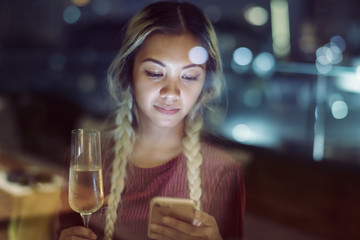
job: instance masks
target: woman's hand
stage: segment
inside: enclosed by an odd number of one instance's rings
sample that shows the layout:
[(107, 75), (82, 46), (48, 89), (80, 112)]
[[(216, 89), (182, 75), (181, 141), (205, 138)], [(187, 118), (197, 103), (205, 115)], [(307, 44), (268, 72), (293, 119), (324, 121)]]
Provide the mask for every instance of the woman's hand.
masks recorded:
[(215, 240), (222, 240), (219, 231), (216, 221), (214, 217), (202, 211), (197, 211), (195, 214), (195, 218), (192, 225), (183, 221), (170, 217), (166, 216), (162, 218), (162, 225), (155, 224), (151, 224), (150, 227), (151, 235), (153, 239), (159, 239), (163, 240), (167, 239), (188, 240), (194, 239)]
[(75, 226), (63, 230), (61, 233), (59, 240), (93, 240), (97, 239), (97, 236), (88, 228), (83, 227), (79, 226)]

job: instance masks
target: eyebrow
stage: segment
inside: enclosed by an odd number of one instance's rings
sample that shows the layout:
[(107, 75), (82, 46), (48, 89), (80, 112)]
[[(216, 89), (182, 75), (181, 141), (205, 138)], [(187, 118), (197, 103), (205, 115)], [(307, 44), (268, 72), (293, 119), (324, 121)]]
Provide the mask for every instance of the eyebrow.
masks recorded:
[[(143, 62), (152, 62), (159, 65), (163, 67), (167, 67), (165, 66), (167, 65), (162, 62), (158, 60), (151, 58), (147, 58), (142, 61)], [(189, 64), (191, 65), (187, 65), (182, 68), (185, 69), (186, 69), (194, 67), (199, 67), (204, 70), (204, 67), (202, 65), (196, 64)]]

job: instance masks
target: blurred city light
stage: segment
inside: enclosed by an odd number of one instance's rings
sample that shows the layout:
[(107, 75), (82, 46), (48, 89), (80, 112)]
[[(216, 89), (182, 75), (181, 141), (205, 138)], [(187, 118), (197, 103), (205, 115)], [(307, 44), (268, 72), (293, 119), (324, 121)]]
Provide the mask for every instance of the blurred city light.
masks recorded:
[(316, 50), (316, 60), (315, 65), (318, 72), (325, 75), (330, 73), (333, 69), (333, 65), (339, 64), (343, 59), (343, 52), (346, 48), (346, 44), (344, 40), (341, 36), (335, 35), (337, 36), (332, 37), (329, 43), (321, 47)]
[(343, 101), (338, 101), (340, 100), (333, 102), (331, 109), (332, 114), (335, 119), (341, 119), (345, 118), (348, 114), (348, 108), (347, 104)]
[(341, 77), (336, 78), (335, 83), (336, 86), (340, 89), (344, 91), (356, 93), (360, 93), (360, 77), (359, 79), (356, 73), (343, 73)]
[(255, 26), (262, 26), (267, 23), (268, 19), (268, 14), (267, 10), (262, 7), (258, 6), (250, 6), (245, 9), (244, 16), (247, 22)]
[[(325, 136), (323, 132), (319, 133), (315, 133), (314, 139), (313, 150), (313, 159), (316, 161), (320, 161), (323, 159), (324, 155), (324, 150)], [(317, 127), (316, 125), (315, 128)]]
[(85, 6), (90, 3), (91, 0), (71, 0), (71, 3), (77, 6), (81, 6), (79, 7), (84, 6)]
[(81, 12), (79, 8), (73, 5), (69, 5), (71, 6), (66, 7), (64, 11), (63, 12), (63, 18), (65, 22), (69, 24), (73, 24), (77, 22), (80, 18), (81, 16)]
[(204, 47), (198, 46), (191, 48), (188, 54), (189, 59), (192, 63), (196, 64), (200, 64), (198, 65), (205, 63), (208, 59), (208, 54), (207, 50)]
[(271, 0), (270, 6), (271, 8), (271, 21), (272, 31), (273, 49), (275, 56), (279, 57), (283, 57), (287, 56), (290, 52), (290, 32), (289, 13), (288, 4), (287, 0)]
[(325, 62), (324, 58), (326, 57), (322, 57), (319, 59), (318, 57), (315, 63), (316, 68), (319, 73), (322, 74), (326, 75), (327, 74), (331, 71), (333, 67), (332, 64), (328, 63), (329, 64), (322, 64)]
[(272, 123), (256, 119), (241, 119), (241, 117), (235, 117), (229, 122), (223, 125), (222, 131), (226, 133), (227, 136), (231, 138), (238, 142), (244, 143), (245, 144), (257, 146), (268, 147), (272, 148), (277, 146), (279, 140), (275, 134), (274, 129), (271, 129)]
[(274, 71), (275, 65), (275, 60), (273, 55), (267, 52), (263, 52), (256, 56), (255, 58), (252, 65), (254, 73), (259, 76), (262, 77), (269, 77), (272, 73)]
[(233, 61), (237, 64), (241, 66), (244, 66), (249, 65), (253, 58), (253, 54), (252, 54), (251, 50), (245, 47), (239, 47), (241, 48), (237, 48), (233, 53)]
[(333, 36), (330, 41), (331, 46), (332, 45), (336, 45), (342, 52), (345, 51), (346, 47), (346, 43), (344, 39), (341, 36), (337, 35), (335, 36)]
[(317, 59), (322, 65), (333, 64), (337, 64), (341, 62), (343, 58), (342, 51), (337, 45), (333, 44), (328, 44), (324, 46), (323, 46), (318, 49), (317, 48), (316, 55)]
[(339, 66), (333, 67), (338, 71), (332, 71), (336, 73), (335, 84), (338, 88), (344, 91), (355, 93), (360, 93), (360, 60), (358, 59), (353, 59), (353, 67), (347, 67)]
[(235, 126), (232, 131), (232, 135), (235, 140), (241, 142), (245, 142), (254, 137), (254, 134), (249, 127), (245, 124), (239, 124)]

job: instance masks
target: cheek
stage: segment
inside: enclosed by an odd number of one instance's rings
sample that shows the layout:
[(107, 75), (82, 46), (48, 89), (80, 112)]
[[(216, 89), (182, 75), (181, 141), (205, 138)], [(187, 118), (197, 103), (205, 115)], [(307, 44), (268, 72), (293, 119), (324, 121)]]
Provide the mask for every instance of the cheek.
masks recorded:
[(185, 101), (186, 101), (189, 108), (192, 108), (193, 106), (197, 101), (199, 97), (202, 90), (202, 85), (201, 85), (191, 88), (191, 90), (186, 93)]
[(146, 101), (147, 96), (147, 92), (142, 88), (138, 86), (136, 87), (135, 88), (135, 101), (140, 105)]
[(151, 104), (152, 101), (155, 97), (157, 91), (153, 86), (144, 84), (140, 84), (138, 85), (134, 85), (134, 88), (135, 100), (138, 104), (139, 105), (143, 106)]

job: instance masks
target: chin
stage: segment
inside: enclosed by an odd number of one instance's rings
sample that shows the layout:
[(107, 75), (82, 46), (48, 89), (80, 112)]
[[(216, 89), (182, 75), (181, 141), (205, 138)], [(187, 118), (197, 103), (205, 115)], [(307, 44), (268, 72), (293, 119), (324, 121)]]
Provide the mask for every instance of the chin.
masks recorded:
[(182, 121), (174, 121), (170, 120), (172, 121), (159, 121), (157, 125), (158, 127), (165, 128), (173, 128), (178, 126), (181, 122)]

